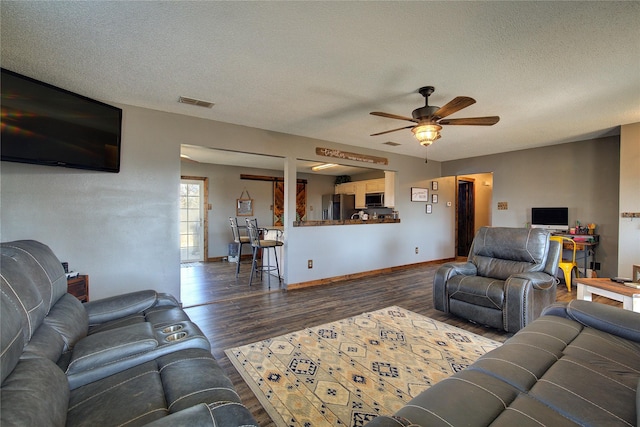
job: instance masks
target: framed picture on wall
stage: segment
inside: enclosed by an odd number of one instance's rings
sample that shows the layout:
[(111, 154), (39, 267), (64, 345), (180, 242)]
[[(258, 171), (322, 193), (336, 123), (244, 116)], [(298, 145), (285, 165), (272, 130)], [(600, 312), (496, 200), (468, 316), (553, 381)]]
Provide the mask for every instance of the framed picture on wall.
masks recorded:
[(432, 203), (438, 203), (438, 195), (436, 194), (432, 194)]
[(428, 200), (428, 188), (412, 187), (411, 190), (411, 201), (414, 202), (427, 202)]
[(426, 207), (426, 212), (427, 214), (431, 214), (432, 212), (432, 206), (431, 204), (427, 204)]
[(434, 191), (437, 191), (438, 189), (438, 181), (432, 181), (431, 185), (431, 189)]
[(253, 216), (253, 200), (251, 199), (237, 199), (236, 211), (236, 215), (239, 216)]

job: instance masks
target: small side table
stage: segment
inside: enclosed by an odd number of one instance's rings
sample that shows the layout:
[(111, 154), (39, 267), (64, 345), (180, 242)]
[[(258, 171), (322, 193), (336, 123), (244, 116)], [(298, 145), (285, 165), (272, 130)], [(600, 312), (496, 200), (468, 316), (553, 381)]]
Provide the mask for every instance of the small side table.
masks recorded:
[(67, 279), (67, 283), (68, 287), (67, 292), (74, 296), (82, 302), (89, 302), (89, 275), (79, 275), (72, 278)]
[(575, 278), (577, 285), (577, 300), (583, 300), (592, 301), (592, 295), (594, 294), (603, 296), (623, 303), (623, 309), (636, 312), (640, 312), (640, 289), (630, 287), (612, 281), (608, 278)]

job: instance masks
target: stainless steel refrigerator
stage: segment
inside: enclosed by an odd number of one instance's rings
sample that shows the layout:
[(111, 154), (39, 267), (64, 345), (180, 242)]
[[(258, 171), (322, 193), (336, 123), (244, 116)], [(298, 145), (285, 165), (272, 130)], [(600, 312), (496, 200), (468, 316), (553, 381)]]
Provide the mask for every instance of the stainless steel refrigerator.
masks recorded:
[(355, 195), (339, 194), (322, 195), (322, 216), (323, 220), (340, 220), (349, 219), (352, 214), (355, 210)]

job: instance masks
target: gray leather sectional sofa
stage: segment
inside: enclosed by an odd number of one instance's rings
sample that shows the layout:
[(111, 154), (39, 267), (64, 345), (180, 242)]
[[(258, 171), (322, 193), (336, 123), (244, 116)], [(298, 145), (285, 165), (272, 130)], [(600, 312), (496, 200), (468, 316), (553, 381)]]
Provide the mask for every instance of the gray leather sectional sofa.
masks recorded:
[(484, 355), (468, 368), (434, 385), (417, 396), (393, 416), (379, 416), (369, 423), (368, 427), (435, 426), (627, 426), (640, 425), (640, 314), (607, 305), (585, 301), (574, 300), (567, 304), (554, 304), (546, 308), (540, 317), (518, 332), (500, 347)]
[(34, 240), (1, 243), (1, 371), (0, 426), (109, 426), (114, 425), (141, 426), (253, 426), (257, 424), (249, 412), (242, 404), (231, 383), (210, 353), (210, 344), (199, 328), (192, 322), (173, 297), (151, 291), (137, 292), (82, 304), (67, 292), (66, 276), (59, 260), (47, 246)]

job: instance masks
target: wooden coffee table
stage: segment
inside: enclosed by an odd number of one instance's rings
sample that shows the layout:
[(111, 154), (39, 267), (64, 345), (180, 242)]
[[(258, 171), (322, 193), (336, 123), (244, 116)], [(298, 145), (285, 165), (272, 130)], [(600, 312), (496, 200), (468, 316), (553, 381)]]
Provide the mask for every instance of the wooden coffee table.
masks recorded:
[(583, 300), (592, 301), (592, 294), (600, 295), (623, 303), (623, 309), (630, 310), (636, 312), (640, 312), (640, 289), (629, 287), (619, 283), (614, 282), (609, 278), (575, 278), (577, 286), (577, 300)]

